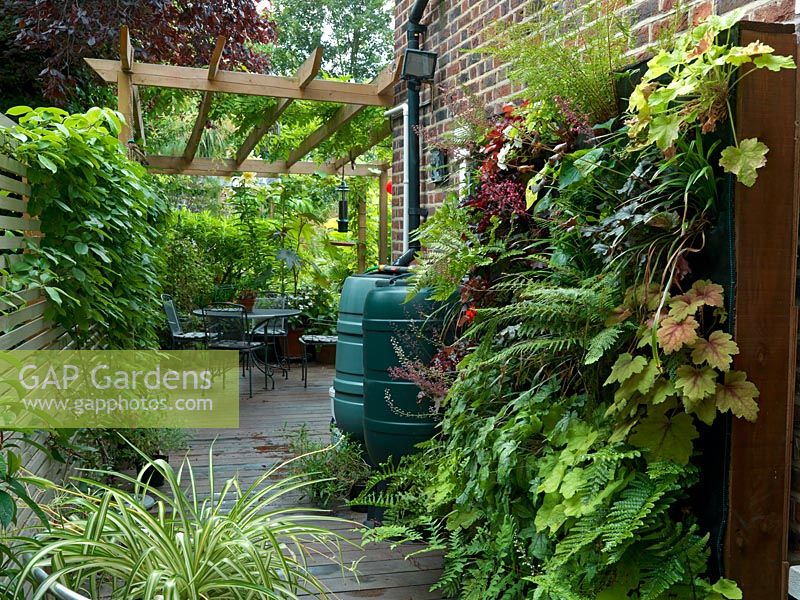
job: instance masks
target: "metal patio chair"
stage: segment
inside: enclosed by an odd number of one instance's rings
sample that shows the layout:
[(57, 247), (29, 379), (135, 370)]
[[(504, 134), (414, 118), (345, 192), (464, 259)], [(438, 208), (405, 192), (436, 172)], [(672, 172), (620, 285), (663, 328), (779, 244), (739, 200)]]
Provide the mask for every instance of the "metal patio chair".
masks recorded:
[[(247, 371), (249, 378), (249, 397), (252, 397), (252, 372), (254, 364), (257, 368), (256, 352), (265, 349), (265, 343), (255, 340), (249, 326), (248, 318), (245, 309), (241, 304), (226, 303), (214, 303), (202, 309), (206, 329), (209, 334), (208, 349), (229, 350), (235, 350), (239, 352), (240, 363), (242, 367), (242, 376)], [(267, 380), (271, 380), (274, 388), (274, 380), (269, 365), (265, 364), (264, 368), (265, 380), (265, 389), (268, 389)]]
[(207, 340), (207, 335), (205, 331), (184, 331), (182, 323), (173, 299), (169, 294), (161, 294), (162, 307), (165, 313), (171, 336), (171, 349), (179, 349), (193, 343), (201, 343), (205, 345)]
[[(288, 378), (288, 372), (291, 368), (288, 353), (288, 319), (284, 317), (276, 317), (260, 323), (253, 331), (254, 335), (258, 337), (263, 336), (265, 344), (275, 357), (277, 368), (281, 369), (284, 378)], [(257, 297), (254, 304), (254, 309), (281, 309), (286, 308), (287, 296), (275, 293)], [(264, 360), (268, 360), (267, 355)]]

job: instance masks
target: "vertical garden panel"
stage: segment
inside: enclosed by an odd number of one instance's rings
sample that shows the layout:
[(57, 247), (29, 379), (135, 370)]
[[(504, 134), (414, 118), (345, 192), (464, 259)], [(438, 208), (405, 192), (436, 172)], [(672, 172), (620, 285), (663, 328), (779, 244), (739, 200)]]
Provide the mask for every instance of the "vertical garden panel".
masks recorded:
[[(741, 352), (735, 359), (735, 368), (746, 371), (760, 391), (758, 420), (753, 424), (740, 419), (733, 420), (731, 437), (730, 504), (726, 544), (726, 571), (739, 583), (746, 599), (786, 598), (787, 544), (796, 333), (795, 286), (798, 209), (796, 124), (797, 120), (797, 75), (795, 71), (768, 72), (761, 69), (747, 76), (738, 86), (736, 111), (738, 140), (756, 137), (769, 147), (768, 162), (752, 189), (738, 184), (735, 193), (736, 267), (735, 333)], [(741, 46), (759, 40), (775, 48), (777, 54), (797, 56), (797, 44), (793, 26), (743, 23), (740, 30)]]

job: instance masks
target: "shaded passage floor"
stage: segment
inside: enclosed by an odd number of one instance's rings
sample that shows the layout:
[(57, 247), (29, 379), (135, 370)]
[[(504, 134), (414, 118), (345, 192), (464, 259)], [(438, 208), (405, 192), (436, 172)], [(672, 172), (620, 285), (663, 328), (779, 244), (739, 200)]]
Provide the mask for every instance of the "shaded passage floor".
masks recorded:
[[(312, 436), (324, 441), (330, 441), (329, 429), (331, 408), (328, 390), (333, 381), (333, 367), (311, 366), (309, 370), (309, 386), (304, 388), (300, 379), (300, 365), (294, 365), (287, 380), (277, 376), (275, 390), (263, 390), (263, 376), (254, 373), (254, 397), (248, 398), (244, 381), (241, 388), (240, 429), (196, 430), (190, 443), (189, 454), (200, 480), (206, 485), (207, 457), (212, 442), (217, 484), (237, 474), (243, 485), (249, 485), (269, 467), (290, 457), (287, 444), (289, 434), (304, 425)], [(345, 600), (372, 598), (391, 600), (421, 600), (442, 598), (440, 593), (427, 591), (438, 578), (441, 564), (441, 556), (429, 554), (404, 559), (420, 547), (411, 546), (392, 550), (388, 544), (371, 544), (364, 549), (350, 548), (345, 550), (344, 563), (359, 561), (358, 578), (351, 575), (343, 576), (340, 569), (323, 558), (315, 559), (314, 571), (333, 593), (333, 597)], [(334, 514), (362, 523), (365, 515), (344, 509)], [(360, 533), (344, 525), (338, 527), (349, 539), (360, 540)], [(301, 506), (306, 504), (299, 496), (291, 500)]]

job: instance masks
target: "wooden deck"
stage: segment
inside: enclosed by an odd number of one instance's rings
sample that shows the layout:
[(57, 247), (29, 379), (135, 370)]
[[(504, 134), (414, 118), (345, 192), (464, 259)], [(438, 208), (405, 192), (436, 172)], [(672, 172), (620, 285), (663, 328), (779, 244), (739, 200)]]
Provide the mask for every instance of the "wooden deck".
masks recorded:
[[(309, 387), (304, 388), (300, 379), (300, 365), (293, 367), (287, 380), (277, 376), (275, 389), (264, 391), (262, 375), (254, 373), (254, 397), (248, 398), (244, 381), (242, 387), (239, 429), (197, 430), (190, 444), (189, 455), (198, 474), (203, 478), (210, 444), (214, 444), (215, 477), (218, 481), (237, 475), (244, 484), (249, 484), (275, 463), (290, 457), (287, 445), (287, 434), (305, 425), (309, 433), (323, 440), (330, 440), (331, 405), (328, 391), (333, 379), (333, 367), (309, 366)], [(343, 557), (345, 564), (359, 560), (358, 577), (343, 576), (340, 568), (323, 559), (315, 560), (314, 573), (331, 589), (331, 597), (346, 600), (370, 598), (390, 600), (416, 600), (441, 599), (441, 593), (429, 591), (429, 587), (436, 582), (440, 573), (441, 557), (427, 554), (406, 559), (406, 555), (420, 549), (416, 547), (391, 549), (388, 544), (372, 544), (363, 549), (355, 548), (346, 550)], [(334, 513), (354, 521), (363, 522), (365, 515), (344, 509)], [(360, 542), (360, 532), (343, 525), (340, 530), (349, 539)], [(297, 505), (303, 505), (301, 499), (297, 497)]]

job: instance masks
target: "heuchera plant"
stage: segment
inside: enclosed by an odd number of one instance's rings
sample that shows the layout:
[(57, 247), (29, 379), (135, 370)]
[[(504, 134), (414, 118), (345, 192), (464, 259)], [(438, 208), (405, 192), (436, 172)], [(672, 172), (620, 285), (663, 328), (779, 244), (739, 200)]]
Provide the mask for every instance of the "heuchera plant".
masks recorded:
[(692, 449), (692, 440), (698, 437), (691, 414), (710, 426), (718, 413), (730, 412), (737, 416), (754, 422), (759, 411), (755, 399), (760, 393), (744, 372), (731, 370), (733, 356), (740, 352), (732, 336), (719, 328), (726, 318), (722, 286), (700, 279), (685, 293), (672, 296), (661, 294), (657, 286), (639, 287), (628, 291), (626, 302), (615, 311), (608, 324), (625, 322), (644, 309), (646, 321), (639, 328), (637, 347), (619, 355), (604, 385), (616, 385), (614, 400), (606, 414), (615, 417), (618, 423), (613, 439), (627, 439), (631, 444), (649, 451), (651, 460), (671, 460), (684, 465), (688, 463)]
[[(674, 154), (677, 138), (691, 126), (700, 125), (704, 134), (714, 131), (719, 123), (727, 119), (733, 124), (729, 94), (735, 85), (754, 70), (764, 68), (774, 71), (797, 68), (792, 57), (775, 55), (772, 47), (757, 41), (744, 46), (733, 45), (731, 37), (731, 27), (744, 16), (740, 10), (724, 17), (711, 16), (703, 23), (680, 37), (671, 51), (661, 50), (647, 64), (648, 69), (629, 98), (629, 132), (632, 150), (654, 144), (668, 156)], [(723, 149), (719, 163), (725, 171), (734, 174), (739, 182), (749, 187), (755, 183), (758, 169), (766, 165), (767, 146), (755, 138), (737, 140), (735, 129), (732, 125), (733, 144)], [(752, 67), (746, 70), (739, 69), (745, 65)]]

